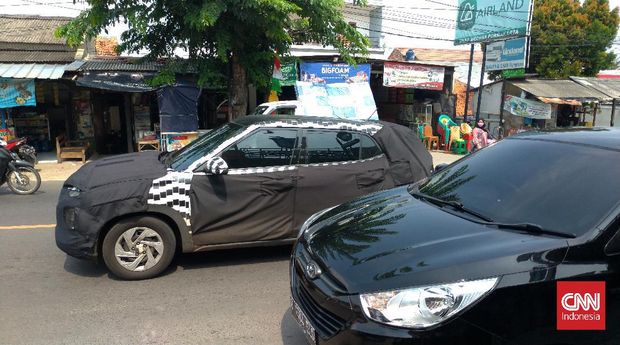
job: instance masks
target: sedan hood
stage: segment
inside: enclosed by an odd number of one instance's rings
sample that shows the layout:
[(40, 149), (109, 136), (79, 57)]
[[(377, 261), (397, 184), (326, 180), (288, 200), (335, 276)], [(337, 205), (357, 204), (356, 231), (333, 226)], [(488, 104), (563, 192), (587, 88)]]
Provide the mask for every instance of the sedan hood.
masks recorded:
[(559, 264), (565, 256), (568, 246), (566, 240), (562, 239), (505, 231), (470, 221), (447, 212), (432, 204), (412, 198), (405, 186), (361, 198), (336, 208), (312, 226), (301, 241), (306, 244), (312, 256), (323, 269), (351, 293), (370, 292), (430, 284), (469, 280), (527, 271), (544, 270)]
[(115, 183), (131, 181), (141, 181), (147, 179), (151, 180), (166, 175), (166, 166), (158, 160), (158, 152), (154, 151), (147, 151), (145, 152), (126, 154), (105, 158), (91, 162), (85, 165), (72, 175), (68, 179), (65, 184), (77, 187), (83, 190), (88, 190)]

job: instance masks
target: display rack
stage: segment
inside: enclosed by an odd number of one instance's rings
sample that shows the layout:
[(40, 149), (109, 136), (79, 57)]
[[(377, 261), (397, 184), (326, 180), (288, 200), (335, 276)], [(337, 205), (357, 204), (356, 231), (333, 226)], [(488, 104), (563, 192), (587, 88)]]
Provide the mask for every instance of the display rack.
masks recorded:
[(27, 113), (13, 119), (14, 125), (16, 128), (16, 137), (28, 137), (39, 140), (41, 139), (50, 140), (50, 133), (49, 122), (47, 118), (46, 114), (33, 114)]

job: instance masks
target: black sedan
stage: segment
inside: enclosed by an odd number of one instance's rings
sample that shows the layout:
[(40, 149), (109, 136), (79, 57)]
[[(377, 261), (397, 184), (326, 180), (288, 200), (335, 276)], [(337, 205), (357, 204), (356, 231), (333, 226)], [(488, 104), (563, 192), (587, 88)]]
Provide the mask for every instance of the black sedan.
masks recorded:
[(165, 154), (147, 152), (109, 157), (85, 165), (67, 180), (60, 195), (57, 210), (56, 244), (66, 253), (79, 258), (101, 259), (114, 274), (125, 279), (142, 279), (156, 276), (169, 265), (175, 253), (293, 243), (302, 223), (315, 211), (373, 192), (417, 181), (428, 176), (432, 168), (432, 159), (414, 133), (404, 126), (378, 122), (359, 122), (328, 118), (247, 116), (214, 130), (177, 152)]
[(376, 193), (315, 214), (303, 226), (291, 260), (292, 311), (312, 344), (422, 344), (426, 345), (465, 344), (487, 345), (496, 344), (620, 344), (620, 131), (608, 129), (581, 129), (556, 132), (537, 132), (511, 137), (442, 169), (423, 182)]

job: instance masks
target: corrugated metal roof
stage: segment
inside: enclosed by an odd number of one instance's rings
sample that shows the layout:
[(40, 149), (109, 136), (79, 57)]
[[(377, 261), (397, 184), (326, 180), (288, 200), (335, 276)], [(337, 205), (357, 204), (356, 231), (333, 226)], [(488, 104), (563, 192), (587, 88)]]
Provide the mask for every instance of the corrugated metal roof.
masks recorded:
[(32, 79), (61, 79), (67, 65), (49, 64), (6, 64), (2, 63), (0, 66), (0, 77), (7, 78)]
[(135, 59), (121, 58), (112, 59), (90, 60), (86, 62), (78, 69), (82, 71), (156, 71), (160, 71), (163, 66), (162, 64), (154, 62), (139, 62)]
[(76, 52), (75, 50), (73, 51), (0, 51), (0, 62), (7, 63), (23, 63), (27, 62), (36, 63), (53, 63), (57, 62), (64, 63), (68, 63), (75, 60)]
[(604, 94), (591, 88), (585, 87), (569, 79), (550, 80), (542, 79), (527, 79), (520, 81), (510, 81), (511, 84), (538, 97), (570, 99), (598, 99), (603, 100), (609, 98)]
[(60, 26), (68, 23), (72, 18), (68, 17), (49, 17), (20, 15), (0, 15), (0, 41), (4, 42), (27, 43), (56, 44), (66, 44), (64, 39), (55, 37), (54, 31)]
[(82, 60), (75, 60), (75, 61), (67, 65), (67, 66), (65, 69), (65, 71), (71, 72), (75, 72), (79, 70), (83, 65), (86, 61)]
[(609, 96), (609, 100), (614, 99), (620, 98), (620, 79), (608, 79), (589, 77), (571, 77), (572, 80), (576, 82), (585, 87), (591, 88), (608, 96)]

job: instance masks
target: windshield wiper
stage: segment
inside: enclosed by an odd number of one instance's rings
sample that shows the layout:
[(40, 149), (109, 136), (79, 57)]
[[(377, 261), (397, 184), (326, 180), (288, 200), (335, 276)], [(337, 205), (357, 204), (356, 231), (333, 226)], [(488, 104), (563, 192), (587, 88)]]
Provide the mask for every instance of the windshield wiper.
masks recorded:
[(450, 206), (457, 210), (474, 216), (487, 222), (493, 222), (493, 220), (477, 212), (467, 208), (461, 203), (456, 201), (445, 200), (438, 198), (419, 192), (411, 190), (408, 192), (413, 196), (418, 198), (423, 199), (440, 206)]
[(572, 233), (567, 233), (546, 229), (540, 225), (531, 223), (513, 223), (515, 224), (507, 223), (502, 223), (490, 222), (485, 225), (497, 226), (497, 228), (502, 229), (522, 231), (532, 234), (536, 234), (549, 235), (566, 238), (576, 238), (577, 236)]

